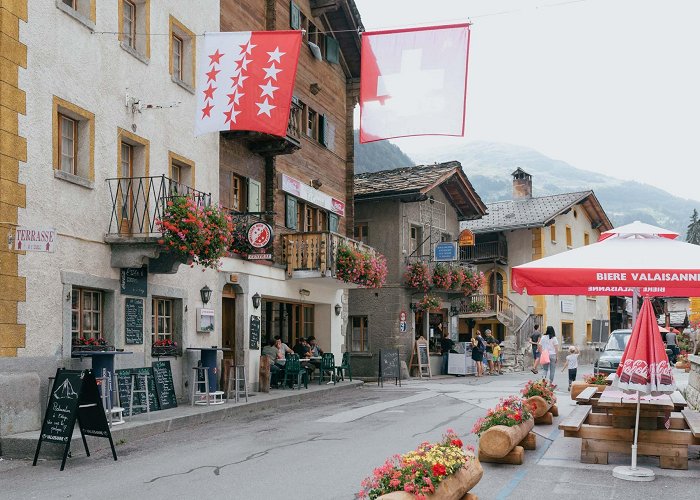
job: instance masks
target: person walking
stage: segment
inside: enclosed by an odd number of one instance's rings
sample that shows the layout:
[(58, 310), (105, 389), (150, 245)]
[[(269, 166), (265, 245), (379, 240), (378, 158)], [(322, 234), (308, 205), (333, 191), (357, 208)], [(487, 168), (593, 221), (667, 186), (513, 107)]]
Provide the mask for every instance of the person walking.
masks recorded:
[(538, 367), (540, 363), (540, 354), (539, 343), (541, 338), (541, 334), (539, 330), (539, 325), (535, 324), (533, 328), (533, 332), (530, 336), (530, 340), (529, 341), (531, 345), (533, 354), (533, 366), (531, 370), (534, 374), (538, 374)]
[(476, 330), (476, 336), (472, 338), (472, 358), (475, 363), (477, 372), (476, 377), (483, 377), (483, 356), (485, 349), (485, 342), (479, 330)]
[(544, 359), (541, 364), (543, 371), (543, 379), (546, 379), (549, 375), (549, 380), (555, 388), (554, 380), (557, 360), (558, 347), (559, 343), (556, 337), (555, 331), (552, 326), (548, 326), (545, 333), (540, 341), (540, 352), (542, 353), (546, 348), (549, 360), (545, 367)]
[(569, 346), (569, 353), (566, 357), (566, 364), (562, 368), (561, 372), (568, 368), (568, 391), (572, 390), (571, 389), (572, 383), (576, 380), (578, 364), (578, 357), (580, 353), (579, 349), (575, 346)]
[(671, 349), (671, 358), (669, 361), (672, 367), (674, 366), (677, 360), (677, 356), (679, 352), (679, 349), (677, 343), (677, 332), (679, 331), (672, 327), (670, 331), (666, 335), (666, 342), (667, 348)]

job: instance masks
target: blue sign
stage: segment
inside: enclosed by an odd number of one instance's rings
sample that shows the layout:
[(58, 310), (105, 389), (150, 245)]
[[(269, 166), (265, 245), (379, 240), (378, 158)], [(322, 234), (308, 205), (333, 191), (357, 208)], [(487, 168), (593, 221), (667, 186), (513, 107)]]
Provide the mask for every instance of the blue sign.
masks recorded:
[(442, 242), (436, 244), (434, 250), (434, 260), (441, 262), (454, 261), (458, 260), (458, 246), (457, 242)]

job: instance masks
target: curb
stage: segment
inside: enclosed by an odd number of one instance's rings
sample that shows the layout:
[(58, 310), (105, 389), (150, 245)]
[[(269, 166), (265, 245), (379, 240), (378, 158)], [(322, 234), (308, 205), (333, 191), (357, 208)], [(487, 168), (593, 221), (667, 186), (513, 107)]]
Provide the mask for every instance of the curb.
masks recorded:
[[(172, 410), (163, 410), (152, 413), (150, 419), (144, 414), (136, 416), (125, 424), (112, 427), (112, 438), (117, 450), (119, 444), (134, 441), (159, 434), (254, 413), (304, 401), (311, 401), (325, 398), (331, 395), (330, 391), (356, 389), (363, 386), (364, 382), (356, 380), (345, 382), (336, 386), (322, 386), (312, 391), (290, 391), (269, 399), (239, 403), (230, 403), (209, 407), (184, 405)], [(36, 430), (19, 434), (11, 435), (0, 438), (0, 456), (18, 459), (33, 459), (40, 431)], [(40, 459), (61, 459), (63, 447), (52, 443), (43, 442), (41, 448)], [(71, 456), (85, 456), (85, 451), (77, 427), (72, 437)], [(91, 452), (110, 448), (108, 439), (92, 438), (88, 436), (87, 440)], [(165, 412), (186, 412), (186, 414), (165, 416)]]

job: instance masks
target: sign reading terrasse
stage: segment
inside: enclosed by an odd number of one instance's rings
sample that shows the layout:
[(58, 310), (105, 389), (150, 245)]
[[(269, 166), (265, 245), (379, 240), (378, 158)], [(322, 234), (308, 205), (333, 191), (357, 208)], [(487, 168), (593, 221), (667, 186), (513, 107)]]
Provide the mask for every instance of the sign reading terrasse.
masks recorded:
[(18, 227), (15, 232), (14, 249), (18, 251), (30, 251), (53, 252), (56, 239), (56, 230), (52, 228), (30, 228)]
[(281, 181), (282, 190), (306, 201), (337, 214), (344, 217), (345, 209), (345, 203), (322, 192), (310, 186), (295, 178), (282, 174)]

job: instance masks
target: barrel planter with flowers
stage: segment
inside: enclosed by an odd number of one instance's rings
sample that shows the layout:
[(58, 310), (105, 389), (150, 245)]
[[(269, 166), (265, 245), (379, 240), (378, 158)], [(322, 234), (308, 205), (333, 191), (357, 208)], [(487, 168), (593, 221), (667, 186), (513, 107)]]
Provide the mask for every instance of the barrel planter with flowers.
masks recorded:
[(486, 417), (480, 418), (471, 431), (479, 436), (479, 449), (478, 458), (482, 462), (506, 463), (519, 465), (523, 463), (525, 445), (529, 450), (535, 447), (534, 436), (531, 432), (534, 426), (534, 420), (528, 404), (517, 396), (511, 396), (501, 400), (496, 407), (488, 410)]
[(578, 395), (587, 388), (592, 387), (598, 388), (596, 392), (600, 395), (608, 384), (607, 375), (600, 373), (596, 374), (585, 375), (583, 381), (575, 381), (572, 383), (570, 391), (571, 399), (575, 400)]
[(417, 449), (403, 455), (396, 455), (374, 470), (372, 475), (364, 480), (358, 496), (362, 498), (389, 500), (411, 500), (417, 498), (423, 498), (431, 500), (459, 500), (463, 499), (478, 500), (476, 496), (468, 492), (479, 482), (483, 474), (483, 470), (471, 447), (465, 447), (454, 431), (448, 429), (440, 442), (433, 443), (425, 442), (419, 445)]
[(554, 394), (554, 388), (548, 380), (545, 379), (536, 381), (528, 381), (524, 389), (520, 392), (529, 405), (536, 424), (552, 425), (552, 416), (558, 416), (558, 410), (556, 406), (556, 397)]

